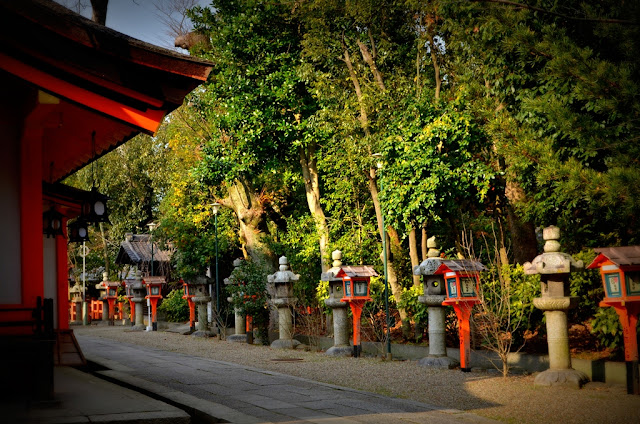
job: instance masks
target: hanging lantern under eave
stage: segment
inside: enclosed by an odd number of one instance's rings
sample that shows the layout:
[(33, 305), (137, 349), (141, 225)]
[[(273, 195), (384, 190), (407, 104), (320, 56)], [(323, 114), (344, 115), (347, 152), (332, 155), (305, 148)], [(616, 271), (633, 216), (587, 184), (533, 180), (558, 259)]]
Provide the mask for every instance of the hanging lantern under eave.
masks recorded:
[(85, 242), (89, 241), (88, 230), (88, 223), (81, 219), (76, 220), (68, 225), (69, 243), (74, 242), (78, 243)]
[(89, 193), (89, 196), (84, 200), (82, 204), (81, 217), (84, 221), (92, 223), (109, 222), (107, 204), (108, 196), (99, 193), (94, 186)]
[(59, 212), (52, 208), (47, 211), (43, 213), (43, 233), (48, 237), (55, 237), (59, 235), (63, 235), (62, 223), (63, 215)]

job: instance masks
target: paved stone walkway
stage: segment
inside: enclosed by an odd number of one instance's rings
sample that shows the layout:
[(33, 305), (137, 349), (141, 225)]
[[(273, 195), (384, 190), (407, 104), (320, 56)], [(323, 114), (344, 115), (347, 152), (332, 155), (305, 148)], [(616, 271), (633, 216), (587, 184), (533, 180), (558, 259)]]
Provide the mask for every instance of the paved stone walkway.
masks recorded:
[(78, 334), (77, 338), (87, 359), (109, 369), (98, 373), (111, 381), (139, 390), (151, 396), (188, 410), (194, 415), (207, 416), (235, 423), (379, 423), (488, 424), (497, 422), (464, 411), (440, 408), (435, 406), (408, 400), (393, 398), (318, 382), (265, 370), (219, 361), (121, 343), (117, 344), (107, 340)]

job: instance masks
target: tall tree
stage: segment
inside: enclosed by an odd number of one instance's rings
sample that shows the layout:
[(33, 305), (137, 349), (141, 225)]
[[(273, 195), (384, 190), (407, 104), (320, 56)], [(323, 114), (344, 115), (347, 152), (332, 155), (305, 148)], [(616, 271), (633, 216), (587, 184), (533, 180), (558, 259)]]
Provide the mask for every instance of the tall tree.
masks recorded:
[[(210, 82), (196, 104), (211, 130), (203, 146), (204, 158), (199, 168), (204, 182), (224, 189), (224, 194), (219, 196), (220, 202), (233, 210), (238, 218), (242, 238), (249, 256), (255, 256), (256, 252), (268, 250), (261, 233), (267, 230), (267, 215), (273, 213), (277, 215), (299, 183), (304, 184), (308, 207), (316, 224), (323, 270), (327, 268), (328, 233), (326, 219), (320, 200), (320, 185), (316, 154), (318, 144), (323, 138), (323, 129), (314, 115), (318, 107), (297, 73), (300, 51), (299, 23), (295, 21), (286, 5), (252, 0), (244, 1), (221, 1), (212, 2), (212, 9), (195, 8), (192, 15), (198, 32), (210, 35), (210, 45), (192, 52), (210, 59), (216, 64)], [(302, 171), (302, 178), (293, 169), (297, 161)]]
[(521, 231), (517, 221), (528, 225), (528, 251), (516, 252), (516, 261), (521, 261), (535, 254), (535, 238), (531, 238), (533, 225), (559, 224), (563, 227), (574, 248), (593, 243), (624, 244), (636, 242), (638, 205), (637, 139), (640, 105), (637, 98), (640, 69), (639, 57), (640, 7), (636, 2), (594, 1), (554, 3), (536, 1), (521, 5), (506, 1), (501, 4), (446, 3), (441, 11), (450, 31), (447, 53), (456, 58), (455, 80), (460, 94), (467, 99), (484, 122), (494, 146), (497, 167), (504, 173), (506, 206), (514, 243), (523, 245), (516, 237)]

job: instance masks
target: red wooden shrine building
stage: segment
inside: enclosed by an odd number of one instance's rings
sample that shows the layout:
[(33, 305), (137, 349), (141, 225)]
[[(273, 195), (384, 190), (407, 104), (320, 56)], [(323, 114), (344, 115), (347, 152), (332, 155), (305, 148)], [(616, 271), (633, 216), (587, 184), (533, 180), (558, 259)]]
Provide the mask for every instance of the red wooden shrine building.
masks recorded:
[[(0, 242), (2, 246), (0, 257), (0, 333), (3, 349), (2, 359), (34, 358), (29, 354), (38, 349), (37, 344), (22, 343), (25, 354), (16, 352), (17, 340), (26, 340), (35, 330), (40, 331), (42, 315), (33, 311), (39, 299), (52, 298), (53, 322), (46, 325), (51, 330), (68, 328), (68, 282), (66, 221), (80, 215), (80, 205), (89, 192), (67, 189), (59, 181), (140, 133), (154, 134), (166, 114), (181, 105), (186, 95), (206, 80), (211, 69), (208, 63), (136, 40), (86, 19), (48, 0), (0, 0), (0, 159)], [(61, 214), (64, 234), (51, 237), (43, 234), (43, 215), (52, 210)], [(0, 380), (12, 379), (13, 375), (2, 373)]]

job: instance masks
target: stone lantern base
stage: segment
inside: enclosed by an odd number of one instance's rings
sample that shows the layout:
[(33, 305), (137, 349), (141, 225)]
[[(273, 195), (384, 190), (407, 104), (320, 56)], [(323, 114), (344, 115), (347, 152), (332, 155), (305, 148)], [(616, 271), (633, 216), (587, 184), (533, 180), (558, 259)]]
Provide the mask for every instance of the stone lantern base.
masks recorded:
[(428, 356), (423, 358), (418, 361), (418, 365), (432, 368), (441, 369), (453, 369), (459, 366), (459, 362), (454, 359), (447, 356)]
[(349, 357), (353, 355), (353, 347), (351, 346), (332, 346), (332, 347), (326, 350), (325, 354), (330, 356), (339, 357)]
[(231, 342), (247, 343), (247, 334), (233, 334), (226, 337), (226, 341)]
[(271, 343), (270, 347), (276, 349), (294, 349), (301, 344), (298, 340), (292, 339), (276, 339), (278, 340), (275, 340)]
[(585, 384), (589, 382), (589, 378), (585, 373), (572, 369), (550, 369), (540, 373), (535, 377), (534, 386), (542, 386), (546, 387), (553, 386), (558, 386), (579, 389)]

